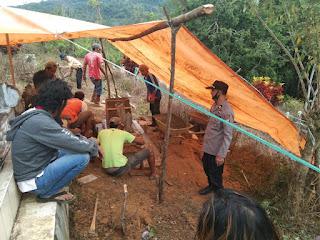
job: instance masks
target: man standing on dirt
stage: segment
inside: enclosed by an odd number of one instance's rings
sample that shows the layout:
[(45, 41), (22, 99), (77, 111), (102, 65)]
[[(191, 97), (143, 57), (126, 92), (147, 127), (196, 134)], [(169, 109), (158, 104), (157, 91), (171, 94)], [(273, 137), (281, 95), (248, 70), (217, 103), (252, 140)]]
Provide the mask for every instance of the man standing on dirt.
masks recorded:
[[(70, 68), (70, 70), (69, 74), (65, 76), (70, 78), (74, 70), (76, 71), (76, 75), (77, 89), (81, 89), (82, 85), (82, 73), (83, 75), (82, 65), (80, 61), (79, 61), (75, 58), (71, 56), (68, 56), (64, 53), (60, 53), (60, 59), (68, 62), (68, 66), (59, 66), (59, 69), (64, 68)], [(87, 83), (86, 80), (85, 82)]]
[(87, 54), (85, 55), (84, 61), (83, 78), (85, 82), (86, 80), (86, 69), (88, 65), (89, 67), (89, 76), (91, 80), (95, 87), (92, 95), (91, 102), (95, 102), (94, 103), (99, 105), (100, 103), (100, 97), (103, 91), (102, 81), (102, 77), (101, 72), (103, 73), (106, 78), (106, 73), (102, 66), (103, 61), (104, 61), (100, 53), (101, 47), (99, 44), (96, 43), (92, 45), (92, 50), (94, 51)]
[(128, 158), (123, 155), (123, 146), (125, 142), (133, 143), (133, 142), (139, 145), (144, 145), (145, 143), (144, 138), (135, 136), (128, 132), (118, 129), (121, 123), (120, 118), (116, 117), (112, 117), (109, 122), (110, 129), (105, 129), (100, 131), (98, 137), (101, 147), (106, 154), (102, 160), (102, 166), (108, 174), (115, 177), (120, 176), (131, 171), (134, 167), (141, 163), (144, 159), (148, 159), (149, 167), (150, 165), (151, 173), (148, 179), (152, 180), (156, 178), (155, 159), (152, 147), (151, 146), (144, 148), (140, 151), (132, 156)]
[(156, 127), (157, 125), (156, 121), (153, 115), (158, 114), (160, 114), (160, 105), (161, 95), (161, 91), (147, 82), (149, 82), (157, 86), (159, 86), (157, 78), (153, 74), (149, 72), (149, 68), (146, 64), (142, 64), (138, 67), (140, 72), (143, 76), (146, 81), (147, 91), (147, 101), (150, 102), (150, 110), (152, 114), (152, 124), (148, 126), (152, 127)]
[[(203, 150), (204, 154), (202, 159), (203, 165), (204, 170), (208, 178), (209, 185), (199, 191), (199, 195), (205, 195), (223, 188), (223, 182), (222, 177), (224, 165), (225, 158), (232, 139), (232, 127), (222, 122), (215, 118), (211, 117), (210, 116), (208, 124), (206, 128), (204, 137), (203, 142)], [(223, 119), (228, 122), (233, 123), (234, 119), (234, 114), (233, 110), (228, 102), (226, 97), (228, 86), (226, 83), (216, 80), (211, 87), (206, 87), (206, 89), (211, 89), (211, 95), (214, 102), (210, 110), (210, 112), (218, 117)]]

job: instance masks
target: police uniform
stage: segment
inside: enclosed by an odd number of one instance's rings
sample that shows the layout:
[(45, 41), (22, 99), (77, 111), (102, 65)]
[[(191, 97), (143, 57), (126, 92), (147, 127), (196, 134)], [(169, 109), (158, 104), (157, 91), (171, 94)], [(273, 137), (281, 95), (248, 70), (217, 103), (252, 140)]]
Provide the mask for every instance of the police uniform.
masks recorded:
[[(202, 158), (204, 170), (208, 178), (209, 185), (213, 190), (217, 190), (223, 187), (222, 180), (222, 176), (224, 164), (217, 166), (215, 159), (216, 156), (221, 156), (219, 157), (225, 158), (232, 139), (232, 134), (233, 128), (215, 118), (211, 117), (210, 116), (208, 124), (206, 128), (204, 137), (203, 142), (203, 147), (202, 149), (204, 153), (203, 160)], [(235, 122), (234, 121), (234, 113), (232, 108), (227, 100), (220, 105), (213, 104), (210, 110), (211, 113), (231, 123)]]

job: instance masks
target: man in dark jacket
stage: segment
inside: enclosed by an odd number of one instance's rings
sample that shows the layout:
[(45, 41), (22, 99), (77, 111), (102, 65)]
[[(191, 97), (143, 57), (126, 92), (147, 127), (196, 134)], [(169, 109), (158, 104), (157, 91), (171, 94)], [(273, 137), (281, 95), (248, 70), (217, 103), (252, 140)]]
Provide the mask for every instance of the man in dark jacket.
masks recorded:
[(11, 129), (7, 134), (7, 140), (12, 142), (12, 156), (14, 176), (18, 186), (21, 192), (30, 192), (38, 195), (37, 200), (39, 202), (55, 201), (59, 203), (63, 202), (67, 203), (71, 202), (75, 199), (72, 194), (63, 190), (63, 187), (69, 184), (72, 179), (83, 170), (91, 158), (95, 158), (98, 154), (99, 147), (96, 139), (87, 139), (83, 137), (74, 135), (68, 130), (60, 126), (53, 118), (59, 114), (64, 107), (68, 99), (72, 97), (72, 93), (65, 82), (59, 79), (45, 82), (40, 89), (35, 108), (30, 109), (14, 119), (10, 121)]

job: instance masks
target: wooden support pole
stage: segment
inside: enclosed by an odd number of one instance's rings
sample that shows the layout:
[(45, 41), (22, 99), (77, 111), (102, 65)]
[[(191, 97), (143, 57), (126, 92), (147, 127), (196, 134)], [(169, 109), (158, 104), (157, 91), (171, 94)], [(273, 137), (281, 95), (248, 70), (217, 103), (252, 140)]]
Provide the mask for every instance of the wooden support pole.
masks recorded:
[[(108, 63), (106, 62), (108, 61), (104, 61), (105, 65), (105, 71), (107, 75), (108, 71), (108, 69), (111, 76), (111, 78), (113, 82), (115, 93), (117, 98), (119, 97), (118, 94), (114, 79), (113, 74)], [(107, 80), (108, 96), (108, 98), (112, 97), (110, 95), (111, 90), (110, 89), (110, 81), (108, 76), (106, 76)], [(103, 56), (106, 60), (107, 59), (104, 49), (104, 47), (102, 39), (101, 38), (99, 39), (101, 44)], [(105, 91), (105, 88), (104, 89)]]
[(10, 42), (9, 38), (9, 34), (6, 34), (7, 47), (8, 53), (9, 58), (10, 66), (11, 73), (13, 86), (16, 87), (14, 73), (13, 65), (12, 60), (12, 55)]
[[(208, 15), (212, 13), (215, 7), (211, 4), (207, 4), (202, 6), (201, 6), (185, 14), (183, 14), (174, 18), (170, 19), (170, 26), (173, 27), (177, 27), (184, 23), (204, 15)], [(126, 38), (113, 38), (115, 39), (109, 38), (108, 40), (113, 41), (111, 42), (120, 41), (130, 41), (147, 35), (152, 33), (153, 32), (169, 27), (169, 25), (165, 22), (160, 22), (160, 23), (145, 31), (139, 34)]]
[[(109, 78), (107, 72), (108, 74), (108, 64), (105, 60), (104, 62), (105, 66), (105, 70), (106, 76), (105, 75), (107, 82), (107, 86), (108, 90), (107, 88), (108, 94), (108, 98), (110, 98), (110, 85)], [(102, 50), (102, 54), (104, 59), (107, 59), (104, 49), (104, 47), (103, 43), (102, 38), (98, 39), (100, 40), (100, 42)]]
[[(181, 26), (182, 23), (186, 22), (201, 16), (205, 14), (210, 14), (214, 11), (214, 6), (210, 4), (202, 6), (187, 13), (172, 19), (167, 19), (170, 23), (172, 35), (171, 40), (171, 65), (170, 88), (170, 93), (173, 94), (174, 92), (175, 62), (176, 40), (176, 35)], [(170, 94), (169, 99), (167, 116), (166, 129), (165, 136), (164, 151), (162, 159), (162, 170), (159, 183), (159, 203), (162, 203), (164, 200), (164, 185), (165, 181), (166, 163), (167, 151), (169, 143), (172, 106), (173, 98)]]
[[(170, 94), (169, 99), (167, 116), (166, 129), (165, 136), (164, 151), (162, 159), (162, 169), (159, 186), (159, 203), (162, 203), (164, 200), (164, 185), (165, 181), (166, 163), (167, 151), (169, 143), (170, 135), (170, 128), (171, 120), (172, 106), (173, 98)], [(170, 88), (170, 93), (174, 94), (174, 85), (175, 65), (176, 35), (180, 27), (180, 26), (171, 29), (172, 34), (171, 41), (171, 67)]]

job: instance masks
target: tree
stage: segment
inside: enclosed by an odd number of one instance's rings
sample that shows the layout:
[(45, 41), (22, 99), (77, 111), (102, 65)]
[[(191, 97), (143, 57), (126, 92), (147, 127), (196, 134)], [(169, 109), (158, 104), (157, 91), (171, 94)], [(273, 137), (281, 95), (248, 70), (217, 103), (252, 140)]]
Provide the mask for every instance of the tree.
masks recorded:
[(88, 0), (88, 4), (94, 8), (96, 8), (98, 16), (98, 23), (101, 24), (102, 24), (102, 17), (100, 11), (100, 9), (99, 4), (100, 6), (99, 0)]
[[(246, 0), (250, 7), (264, 27), (287, 55), (295, 69), (303, 95), (305, 106), (303, 115), (308, 127), (310, 131), (305, 137), (306, 141), (304, 149), (300, 149), (301, 155), (304, 160), (316, 166), (320, 164), (320, 104), (319, 86), (320, 78), (320, 38), (319, 34), (320, 28), (319, 24), (320, 20), (320, 6), (317, 0), (280, 0), (276, 2), (272, 0), (267, 0), (259, 2), (255, 5), (248, 0)], [(320, 187), (319, 174), (312, 170), (300, 164), (296, 164), (294, 170), (296, 174), (291, 184), (291, 188), (289, 192), (289, 203), (292, 214), (296, 215), (308, 206), (311, 200), (313, 190), (315, 190), (315, 198), (317, 209), (319, 210)], [(255, 8), (267, 9), (269, 13), (273, 13), (268, 16), (268, 23), (274, 23), (274, 27), (280, 26), (286, 30), (291, 44), (286, 45), (279, 39), (262, 19)]]
[[(189, 30), (214, 53), (235, 71), (241, 66), (241, 75), (250, 80), (255, 76), (267, 76), (279, 83), (284, 82), (284, 92), (295, 97), (299, 96), (303, 97), (305, 104), (305, 112), (304, 117), (312, 135), (306, 135), (306, 144), (301, 153), (303, 159), (318, 166), (320, 161), (320, 128), (319, 93), (318, 89), (319, 83), (319, 57), (320, 47), (319, 38), (320, 6), (316, 0), (248, 0), (244, 1), (236, 0), (221, 0), (215, 2), (215, 14), (207, 17), (206, 22), (198, 19), (186, 24)], [(312, 195), (310, 189), (316, 189), (316, 198), (319, 202), (319, 176), (312, 170), (297, 163), (294, 170), (297, 173), (289, 191), (290, 207), (292, 213), (296, 214), (309, 203)], [(172, 6), (176, 6), (173, 15), (177, 15), (181, 10), (182, 2), (175, 0), (171, 0)], [(187, 10), (204, 3), (202, 0), (187, 1)], [(259, 8), (260, 12), (249, 11), (248, 3), (253, 8)], [(264, 23), (269, 32), (262, 28), (260, 20)], [(266, 24), (261, 18), (267, 19)], [(313, 163), (312, 156), (316, 156)]]
[[(193, 1), (187, 1), (187, 9), (188, 11), (204, 3), (211, 3), (215, 5), (215, 14), (208, 16), (205, 21), (197, 19), (191, 23), (186, 24), (187, 28), (203, 43), (215, 54), (231, 68), (235, 71), (241, 67), (241, 75), (248, 80), (252, 80), (254, 76), (262, 76), (269, 77), (277, 83), (285, 83), (283, 87), (285, 92), (294, 97), (297, 93), (296, 88), (298, 80), (294, 73), (294, 69), (285, 55), (281, 51), (280, 47), (276, 44), (270, 36), (261, 26), (259, 22), (253, 13), (249, 11), (245, 1), (233, 1), (227, 0), (213, 1), (195, 0)], [(182, 2), (175, 0), (171, 0), (169, 5), (175, 6), (175, 11), (169, 15), (178, 15), (181, 10)], [(286, 43), (289, 39), (281, 36)]]

